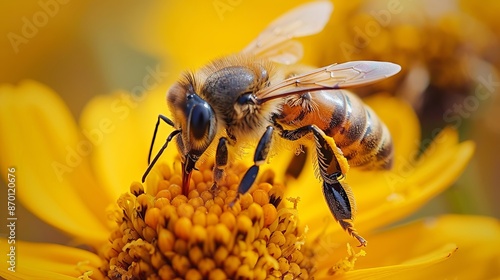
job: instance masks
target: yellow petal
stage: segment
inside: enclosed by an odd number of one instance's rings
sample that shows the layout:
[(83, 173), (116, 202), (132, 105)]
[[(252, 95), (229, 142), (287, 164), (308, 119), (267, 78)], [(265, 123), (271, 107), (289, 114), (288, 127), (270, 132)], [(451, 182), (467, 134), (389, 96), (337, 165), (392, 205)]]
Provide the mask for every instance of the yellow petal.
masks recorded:
[[(124, 92), (118, 92), (114, 94), (105, 96), (98, 96), (91, 100), (83, 110), (80, 121), (83, 130), (92, 132), (96, 140), (94, 152), (91, 156), (92, 166), (101, 186), (110, 192), (111, 196), (116, 198), (127, 191), (131, 181), (140, 181), (143, 174), (147, 167), (147, 157), (156, 121), (159, 113), (168, 115), (165, 99), (166, 88), (161, 87), (153, 92), (145, 91), (140, 96)], [(153, 157), (162, 145), (173, 128), (161, 121), (153, 152)], [(177, 154), (174, 141), (172, 142), (162, 156), (160, 160), (172, 162), (173, 157)]]
[[(455, 255), (448, 261), (442, 263), (420, 274), (421, 278), (413, 277), (413, 279), (458, 279), (489, 279), (500, 276), (500, 254), (498, 250), (500, 247), (500, 224), (498, 220), (489, 217), (458, 215), (447, 215), (434, 219), (426, 219), (419, 223), (424, 229), (414, 230), (427, 237), (423, 242), (419, 242), (418, 245), (427, 247), (436, 244), (449, 242), (453, 242), (457, 244), (459, 249)], [(408, 234), (411, 240), (412, 235)], [(410, 233), (412, 230), (406, 232)]]
[[(54, 92), (42, 85), (31, 81), (25, 81), (17, 87), (6, 85), (0, 86), (0, 132), (2, 136), (0, 140), (1, 168), (6, 171), (8, 167), (15, 167), (16, 185), (16, 196), (29, 210), (46, 222), (78, 238), (82, 238), (89, 242), (93, 242), (105, 240), (107, 232), (103, 225), (105, 221), (104, 209), (111, 200), (98, 189), (91, 173), (85, 148), (89, 147), (90, 142), (81, 136), (78, 132), (70, 114), (61, 100)], [(2, 171), (2, 175), (6, 181), (7, 173)]]
[[(394, 275), (394, 279), (398, 276), (407, 279), (489, 279), (494, 276), (500, 275), (500, 254), (497, 250), (500, 246), (500, 225), (498, 220), (486, 217), (458, 215), (447, 215), (436, 218), (430, 218), (381, 232), (369, 237), (370, 242), (368, 247), (364, 249), (367, 253), (365, 257), (359, 258), (355, 266), (355, 270), (345, 275), (360, 275), (371, 279), (382, 273), (404, 273)], [(398, 271), (414, 264), (423, 264), (446, 259), (447, 250), (452, 253), (454, 245), (448, 245), (452, 243), (457, 245), (458, 249), (449, 260), (424, 269), (412, 272)], [(431, 257), (434, 253), (436, 258)], [(378, 273), (373, 275), (368, 273)]]
[(365, 209), (363, 201), (358, 203), (359, 211), (356, 222), (359, 230), (365, 231), (379, 227), (401, 219), (417, 210), (428, 201), (451, 185), (458, 177), (466, 166), (473, 154), (475, 145), (470, 142), (464, 142), (458, 145), (450, 143), (442, 144), (447, 147), (447, 150), (442, 150), (442, 153), (433, 153), (432, 156), (426, 157), (418, 163), (429, 168), (416, 168), (414, 174), (407, 178), (402, 182), (403, 186), (394, 193), (389, 193), (385, 200), (382, 200), (377, 203), (366, 203), (374, 206)]
[[(6, 279), (72, 279), (92, 270), (93, 277), (99, 278), (100, 274), (97, 269), (101, 261), (99, 257), (95, 254), (85, 250), (73, 248), (61, 245), (38, 243), (24, 242), (16, 240), (15, 244), (8, 244), (6, 239), (1, 238), (0, 243), (1, 251), (12, 255), (11, 246), (15, 246), (15, 257), (7, 256), (7, 264), (4, 263), (0, 268), (0, 276)], [(13, 267), (15, 272), (10, 271), (8, 267)], [(13, 263), (8, 262), (13, 259)]]
[[(408, 279), (422, 271), (429, 269), (428, 267), (432, 265), (446, 260), (452, 256), (456, 252), (457, 248), (455, 244), (449, 244), (441, 247), (417, 258), (408, 260), (401, 264), (386, 266), (382, 266), (378, 265), (377, 267), (361, 269), (357, 269), (348, 272), (343, 275), (342, 279), (350, 279), (354, 280), (361, 279)], [(420, 276), (415, 279), (422, 279)]]
[[(498, 220), (488, 217), (457, 215), (447, 215), (436, 218), (429, 218), (387, 230), (368, 236), (369, 244), (364, 250), (366, 255), (357, 259), (354, 265), (354, 269), (346, 273), (342, 279), (438, 279), (489, 279), (500, 274), (500, 254), (498, 250), (500, 243), (500, 225)], [(319, 278), (335, 265), (335, 261), (344, 257), (345, 253), (335, 240), (336, 235), (326, 235), (321, 237), (320, 245), (323, 250), (322, 255), (318, 255), (319, 265)]]

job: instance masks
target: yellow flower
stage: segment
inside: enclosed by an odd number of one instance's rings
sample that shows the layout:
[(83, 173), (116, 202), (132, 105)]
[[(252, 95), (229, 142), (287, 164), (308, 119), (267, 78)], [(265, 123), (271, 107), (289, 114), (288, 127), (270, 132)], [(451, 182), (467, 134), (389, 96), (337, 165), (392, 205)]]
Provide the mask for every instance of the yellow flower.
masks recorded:
[[(7, 168), (16, 167), (17, 187), (16, 199), (44, 221), (73, 236), (77, 244), (86, 244), (88, 249), (52, 244), (38, 244), (15, 240), (14, 273), (5, 264), (1, 266), (0, 275), (7, 279), (68, 279), (79, 276), (83, 279), (128, 276), (168, 277), (176, 275), (188, 278), (206, 276), (215, 279), (245, 277), (263, 279), (266, 275), (297, 277), (313, 276), (318, 279), (337, 277), (350, 279), (440, 276), (451, 277), (470, 275), (488, 278), (499, 275), (497, 249), (500, 244), (500, 228), (496, 219), (462, 216), (443, 216), (380, 231), (380, 227), (404, 218), (452, 183), (461, 172), (473, 153), (474, 145), (469, 142), (459, 143), (455, 130), (445, 129), (418, 159), (419, 125), (411, 109), (396, 99), (383, 95), (366, 100), (387, 124), (394, 138), (396, 155), (394, 170), (387, 172), (372, 172), (350, 171), (347, 180), (351, 185), (358, 202), (357, 228), (370, 243), (363, 251), (346, 245), (354, 241), (336, 225), (322, 197), (319, 184), (314, 188), (313, 168), (309, 161), (296, 179), (284, 178), (284, 170), (288, 164), (281, 155), (274, 157), (251, 192), (241, 197), (232, 208), (227, 205), (236, 196), (235, 187), (245, 169), (239, 162), (231, 167), (224, 185), (218, 190), (210, 190), (211, 172), (205, 165), (193, 174), (191, 191), (188, 197), (180, 195), (180, 176), (174, 147), (170, 147), (148, 178), (146, 187), (130, 181), (139, 179), (144, 169), (153, 118), (146, 119), (142, 113), (157, 108), (145, 101), (123, 116), (124, 110), (112, 110), (120, 98), (119, 94), (98, 97), (89, 104), (82, 116), (80, 129), (76, 125), (62, 101), (47, 87), (32, 81), (25, 81), (18, 86), (4, 85), (0, 87), (0, 146), (2, 175), (7, 182)], [(11, 252), (8, 239), (1, 238), (1, 252)]]
[[(278, 277), (375, 279), (380, 278), (491, 278), (499, 275), (498, 253), (500, 230), (497, 220), (481, 217), (448, 215), (381, 230), (385, 226), (406, 217), (451, 184), (461, 172), (472, 155), (475, 146), (469, 142), (459, 143), (456, 131), (446, 128), (434, 141), (423, 139), (428, 149), (420, 156), (419, 125), (411, 109), (400, 101), (381, 94), (366, 100), (389, 126), (396, 145), (395, 168), (389, 172), (364, 172), (352, 169), (346, 177), (357, 199), (358, 209), (356, 228), (369, 242), (369, 246), (360, 250), (350, 246), (354, 241), (336, 224), (323, 200), (319, 184), (314, 176), (310, 157), (297, 178), (286, 177), (285, 170), (293, 154), (284, 152), (272, 158), (255, 187), (232, 207), (227, 206), (236, 196), (235, 187), (245, 167), (239, 162), (230, 168), (226, 183), (217, 191), (209, 189), (212, 173), (206, 165), (193, 173), (191, 193), (187, 197), (179, 195), (179, 168), (174, 145), (170, 147), (153, 170), (144, 186), (135, 182), (143, 173), (154, 120), (158, 113), (164, 113), (164, 88), (145, 93), (147, 98), (135, 98), (127, 93), (96, 97), (85, 108), (78, 127), (63, 103), (49, 88), (28, 80), (18, 86), (4, 85), (0, 87), (0, 167), (6, 183), (9, 168), (15, 167), (17, 189), (16, 200), (47, 223), (72, 236), (75, 240), (70, 245), (38, 244), (9, 239), (14, 234), (0, 240), (1, 251), (9, 254), (13, 262), (0, 267), (0, 276), (7, 279), (58, 279), (119, 277), (156, 275), (167, 278), (177, 275), (193, 280), (202, 276), (213, 278), (247, 276), (261, 278), (268, 274)], [(152, 5), (159, 15), (140, 28), (130, 20), (141, 36), (137, 43), (169, 62), (170, 81), (183, 69), (203, 65), (207, 59), (241, 49), (271, 20), (303, 0), (271, 4), (260, 0), (251, 3), (244, 1), (209, 1), (203, 4), (186, 1)], [(343, 27), (361, 1), (337, 2), (334, 15), (327, 31), (335, 30), (336, 43), (349, 34)], [(418, 30), (404, 26), (394, 31), (398, 53), (411, 51), (423, 44)], [(319, 56), (321, 51), (312, 52), (332, 33), (326, 32), (303, 40), (306, 47), (305, 61), (316, 65), (345, 60)], [(385, 50), (387, 41), (372, 44), (366, 51), (376, 53)], [(27, 65), (32, 56), (24, 54), (18, 64)], [(240, 22), (253, 22), (252, 27), (242, 32)], [(248, 18), (255, 14), (268, 19), (255, 22)], [(164, 139), (168, 129), (163, 128), (158, 139)], [(197, 30), (197, 36), (186, 36), (189, 30)], [(455, 27), (453, 19), (443, 22)], [(11, 79), (19, 76), (8, 72)], [(388, 33), (379, 37), (389, 39)]]
[[(459, 1), (464, 9), (459, 9), (449, 2), (438, 8), (421, 1), (397, 1), (391, 2), (374, 0), (376, 1), (364, 1), (353, 10), (350, 17), (346, 17), (342, 25), (334, 26), (328, 25), (323, 33), (336, 34), (316, 45), (317, 54), (324, 61), (374, 60), (391, 61), (402, 66), (402, 72), (395, 78), (372, 86), (364, 91), (383, 90), (403, 97), (418, 109), (422, 104), (422, 95), (427, 89), (432, 97), (438, 94), (455, 94), (474, 95), (474, 86), (478, 84), (478, 75), (483, 75), (480, 71), (489, 71), (485, 68), (498, 63), (498, 59), (493, 54), (498, 48), (498, 33), (492, 32), (499, 26), (489, 21), (498, 17), (490, 15), (495, 9), (496, 2), (488, 1), (479, 6), (473, 5), (473, 1)], [(480, 18), (474, 18), (467, 14), (467, 10), (474, 14), (481, 14)], [(490, 22), (492, 31), (480, 21)], [(340, 16), (334, 12), (332, 18)]]

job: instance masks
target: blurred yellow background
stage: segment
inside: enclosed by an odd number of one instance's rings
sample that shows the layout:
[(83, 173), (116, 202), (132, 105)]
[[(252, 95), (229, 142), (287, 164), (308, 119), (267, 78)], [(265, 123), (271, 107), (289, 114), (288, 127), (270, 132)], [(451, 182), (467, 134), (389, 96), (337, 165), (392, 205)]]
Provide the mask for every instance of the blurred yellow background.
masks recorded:
[[(121, 90), (151, 98), (166, 110), (164, 94), (170, 85), (184, 69), (195, 69), (214, 58), (239, 51), (274, 19), (288, 10), (306, 1), (254, 1), (232, 0), (188, 1), (116, 1), (41, 0), (37, 1), (2, 1), (0, 8), (2, 15), (0, 50), (0, 83), (16, 84), (25, 79), (32, 79), (47, 85), (62, 96), (77, 121), (86, 103), (94, 96), (108, 94)], [(423, 146), (429, 141), (439, 128), (454, 125), (460, 132), (462, 140), (474, 140), (477, 144), (476, 153), (468, 168), (454, 186), (436, 198), (412, 217), (448, 213), (482, 214), (500, 218), (499, 196), (500, 168), (500, 102), (499, 97), (500, 35), (499, 1), (484, 1), (479, 5), (470, 0), (423, 1), (390, 0), (358, 1), (334, 1), (334, 11), (329, 24), (321, 34), (302, 39), (305, 47), (304, 62), (317, 66), (352, 60), (380, 60), (396, 62), (403, 66), (403, 72), (396, 77), (369, 88), (360, 89), (359, 94), (364, 95), (384, 91), (406, 100), (414, 107), (421, 121)], [(18, 209), (19, 225), (18, 236), (20, 240), (62, 242), (66, 237), (45, 225), (25, 210)], [(151, 133), (156, 115), (166, 111), (151, 112)], [(40, 229), (35, 232), (28, 228), (28, 224), (37, 224)], [(0, 201), (6, 201), (6, 191), (0, 191)], [(148, 95), (144, 89), (162, 93)], [(0, 218), (4, 219), (6, 215), (2, 209)]]

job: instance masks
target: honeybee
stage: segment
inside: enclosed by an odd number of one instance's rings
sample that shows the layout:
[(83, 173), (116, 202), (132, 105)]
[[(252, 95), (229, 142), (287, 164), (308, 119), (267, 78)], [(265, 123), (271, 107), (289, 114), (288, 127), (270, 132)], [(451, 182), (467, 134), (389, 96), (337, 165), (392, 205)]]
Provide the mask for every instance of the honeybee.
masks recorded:
[[(188, 195), (191, 172), (202, 155), (215, 155), (214, 168), (214, 187), (223, 179), (224, 171), (235, 154), (228, 151), (231, 146), (236, 150), (249, 145), (255, 147), (254, 164), (247, 170), (240, 183), (238, 191), (241, 195), (249, 190), (258, 174), (260, 165), (265, 163), (273, 142), (281, 141), (283, 145), (293, 145), (299, 141), (311, 143), (315, 148), (315, 162), (321, 180), (326, 201), (334, 217), (346, 231), (360, 242), (360, 246), (366, 246), (366, 240), (358, 234), (353, 225), (355, 202), (350, 189), (342, 180), (349, 166), (362, 167), (369, 169), (391, 169), (393, 157), (393, 146), (390, 133), (374, 112), (357, 97), (343, 89), (369, 84), (393, 75), (400, 71), (400, 66), (392, 63), (369, 61), (357, 61), (331, 65), (303, 72), (299, 66), (292, 66), (302, 57), (302, 45), (291, 39), (320, 32), (328, 20), (333, 8), (331, 2), (321, 1), (299, 6), (275, 20), (252, 42), (240, 53), (217, 59), (196, 72), (187, 72), (169, 90), (166, 98), (172, 119), (159, 114), (148, 158), (148, 167), (143, 177), (143, 181), (170, 141), (175, 140), (182, 159), (183, 193)], [(158, 126), (162, 120), (175, 129), (151, 162), (150, 160)]]

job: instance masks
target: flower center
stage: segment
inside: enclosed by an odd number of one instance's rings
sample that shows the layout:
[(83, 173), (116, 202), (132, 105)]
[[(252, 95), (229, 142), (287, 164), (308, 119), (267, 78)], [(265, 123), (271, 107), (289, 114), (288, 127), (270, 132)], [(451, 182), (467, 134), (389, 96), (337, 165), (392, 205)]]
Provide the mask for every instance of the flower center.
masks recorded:
[[(181, 194), (181, 175), (171, 171), (166, 165), (159, 165), (163, 179), (145, 192), (141, 183), (132, 183), (129, 193), (123, 194), (118, 201), (119, 210), (116, 214), (117, 229), (110, 235), (109, 243), (99, 252), (105, 263), (99, 270), (112, 279), (172, 279), (178, 277), (189, 279), (257, 279), (278, 278), (282, 279), (308, 278), (315, 270), (312, 260), (313, 250), (305, 244), (305, 227), (299, 227), (296, 205), (288, 209), (282, 201), (283, 185), (258, 182), (250, 192), (239, 197), (234, 205), (229, 206), (236, 196), (239, 180), (246, 169), (240, 165), (227, 168), (227, 175), (223, 183), (217, 188), (212, 188), (212, 173), (210, 169), (203, 169), (193, 172), (190, 191), (187, 197)], [(272, 178), (273, 174), (264, 174), (263, 178)]]

